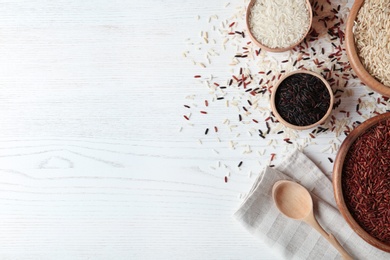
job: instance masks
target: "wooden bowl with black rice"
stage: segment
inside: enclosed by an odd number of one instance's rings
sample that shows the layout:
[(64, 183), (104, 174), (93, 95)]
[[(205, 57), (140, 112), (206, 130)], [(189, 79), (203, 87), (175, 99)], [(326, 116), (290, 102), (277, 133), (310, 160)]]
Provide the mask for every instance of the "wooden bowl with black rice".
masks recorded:
[(317, 126), (323, 123), (328, 118), (332, 111), (334, 100), (333, 92), (328, 82), (320, 75), (314, 72), (306, 70), (298, 70), (285, 74), (272, 89), (271, 102), (271, 106), (273, 113), (279, 122), (292, 129), (301, 130), (309, 129)]

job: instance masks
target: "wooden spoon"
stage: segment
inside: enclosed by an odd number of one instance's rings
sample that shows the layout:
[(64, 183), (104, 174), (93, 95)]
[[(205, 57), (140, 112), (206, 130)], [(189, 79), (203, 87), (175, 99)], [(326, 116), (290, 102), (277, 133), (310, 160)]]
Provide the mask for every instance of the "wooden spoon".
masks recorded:
[(310, 194), (307, 189), (297, 183), (290, 181), (282, 180), (275, 183), (272, 190), (272, 195), (275, 203), (280, 212), (286, 216), (293, 219), (298, 220), (304, 221), (315, 229), (337, 249), (344, 259), (353, 259), (345, 250), (339, 243), (335, 237), (331, 234), (329, 234), (320, 226), (315, 217), (313, 211), (313, 203), (312, 198)]

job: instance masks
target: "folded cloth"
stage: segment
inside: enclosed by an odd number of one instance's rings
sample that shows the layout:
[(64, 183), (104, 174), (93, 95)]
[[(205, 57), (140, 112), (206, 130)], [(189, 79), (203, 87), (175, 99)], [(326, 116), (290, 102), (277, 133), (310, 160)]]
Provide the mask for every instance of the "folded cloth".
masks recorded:
[(390, 259), (390, 254), (373, 247), (358, 236), (349, 226), (338, 211), (333, 196), (332, 183), (310, 159), (296, 149), (274, 168), (266, 167), (256, 180), (251, 190), (234, 216), (246, 229), (256, 237), (260, 239), (277, 253), (287, 259), (341, 259), (341, 256), (333, 246), (315, 230), (306, 223), (288, 218), (280, 213), (273, 202), (272, 193), (272, 187), (276, 181), (285, 179), (295, 181), (308, 189), (313, 197), (314, 213), (320, 225), (329, 233), (333, 234), (339, 242), (354, 259)]

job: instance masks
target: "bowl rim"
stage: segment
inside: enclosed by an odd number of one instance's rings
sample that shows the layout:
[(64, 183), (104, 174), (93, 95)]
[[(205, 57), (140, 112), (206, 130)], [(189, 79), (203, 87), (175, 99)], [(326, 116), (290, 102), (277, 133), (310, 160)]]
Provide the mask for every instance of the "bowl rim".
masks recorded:
[[(324, 123), (331, 113), (333, 109), (334, 99), (334, 97), (332, 89), (327, 81), (319, 74), (315, 72), (309, 70), (305, 70), (301, 69), (302, 70), (298, 70), (287, 73), (282, 77), (278, 81), (276, 85), (272, 88), (271, 101), (271, 108), (275, 117), (284, 125), (290, 128), (297, 130), (304, 130), (312, 128), (321, 124)], [(277, 110), (275, 102), (276, 94), (278, 88), (283, 81), (287, 78), (291, 76), (296, 74), (300, 74), (300, 73), (313, 75), (314, 76), (320, 79), (325, 85), (330, 95), (330, 100), (329, 107), (327, 111), (323, 117), (318, 121), (310, 125), (303, 126), (299, 126), (292, 124), (288, 122), (281, 116)]]
[(260, 43), (254, 36), (251, 31), (249, 21), (250, 11), (254, 4), (257, 0), (251, 0), (247, 7), (246, 12), (246, 25), (248, 33), (252, 41), (261, 48), (267, 51), (272, 52), (284, 52), (292, 49), (301, 43), (307, 36), (311, 30), (312, 26), (313, 14), (312, 7), (309, 0), (306, 0), (306, 4), (308, 8), (309, 14), (309, 25), (305, 33), (302, 38), (297, 41), (297, 43), (295, 43), (287, 47), (279, 48), (271, 48), (267, 46)]
[(357, 52), (353, 30), (354, 24), (357, 17), (359, 11), (365, 0), (356, 0), (353, 5), (351, 9), (347, 20), (345, 34), (345, 44), (347, 56), (350, 62), (352, 68), (360, 80), (366, 85), (374, 91), (380, 94), (385, 96), (390, 97), (390, 86), (387, 86), (381, 83), (376, 79), (366, 70), (361, 61), (357, 53)]
[(332, 180), (335, 200), (338, 208), (343, 217), (351, 228), (363, 239), (370, 244), (386, 252), (390, 252), (390, 245), (383, 242), (372, 236), (367, 232), (358, 224), (349, 211), (346, 205), (343, 194), (341, 177), (342, 179), (342, 171), (345, 159), (350, 147), (354, 143), (356, 139), (364, 133), (370, 128), (383, 120), (390, 119), (390, 112), (389, 112), (373, 117), (365, 121), (354, 129), (345, 139), (340, 147), (335, 159), (335, 163), (334, 163)]

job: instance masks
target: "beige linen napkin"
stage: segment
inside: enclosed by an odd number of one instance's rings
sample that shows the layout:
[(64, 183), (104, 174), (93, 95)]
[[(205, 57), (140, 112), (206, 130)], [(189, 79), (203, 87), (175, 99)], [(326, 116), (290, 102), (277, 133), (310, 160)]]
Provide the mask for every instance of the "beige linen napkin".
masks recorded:
[(352, 230), (338, 211), (334, 200), (332, 183), (311, 160), (300, 151), (296, 150), (285, 158), (281, 163), (274, 168), (266, 167), (256, 180), (250, 192), (234, 216), (247, 230), (266, 244), (273, 250), (288, 259), (342, 259), (339, 253), (316, 231), (305, 223), (287, 218), (278, 211), (272, 199), (272, 187), (275, 182), (283, 179), (294, 180), (308, 189), (311, 193), (313, 198), (315, 215), (319, 223), (328, 233), (332, 233), (354, 259), (390, 259), (390, 254), (375, 248), (367, 243), (356, 234)]

